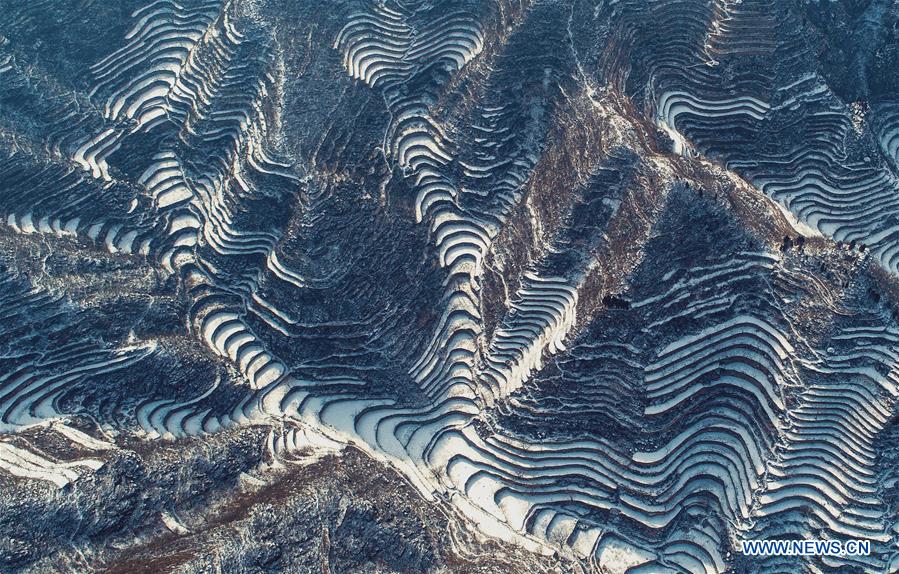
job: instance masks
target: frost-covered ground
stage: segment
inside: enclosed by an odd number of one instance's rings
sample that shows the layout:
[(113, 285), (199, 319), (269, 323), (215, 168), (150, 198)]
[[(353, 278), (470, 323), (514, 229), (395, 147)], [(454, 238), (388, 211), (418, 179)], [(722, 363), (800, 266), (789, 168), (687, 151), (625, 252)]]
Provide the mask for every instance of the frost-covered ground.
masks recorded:
[[(8, 3), (0, 12), (0, 520), (0, 571), (355, 572), (877, 572), (897, 570), (896, 432), (899, 282), (899, 73), (896, 6), (884, 0), (826, 3), (741, 1), (417, 1), (133, 1)], [(871, 539), (870, 556), (762, 558), (739, 555), (740, 542), (770, 538)]]

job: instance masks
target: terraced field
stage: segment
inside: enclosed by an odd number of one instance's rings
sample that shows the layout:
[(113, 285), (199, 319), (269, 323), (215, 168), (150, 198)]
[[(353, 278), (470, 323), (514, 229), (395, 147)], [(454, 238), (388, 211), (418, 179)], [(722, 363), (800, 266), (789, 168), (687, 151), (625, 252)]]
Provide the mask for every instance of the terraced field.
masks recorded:
[[(340, 0), (90, 0), (0, 4), (0, 572), (569, 572), (574, 573), (899, 572), (899, 42), (899, 6), (886, 0), (831, 2), (732, 0)], [(742, 542), (769, 539), (870, 540), (869, 555), (744, 556)]]

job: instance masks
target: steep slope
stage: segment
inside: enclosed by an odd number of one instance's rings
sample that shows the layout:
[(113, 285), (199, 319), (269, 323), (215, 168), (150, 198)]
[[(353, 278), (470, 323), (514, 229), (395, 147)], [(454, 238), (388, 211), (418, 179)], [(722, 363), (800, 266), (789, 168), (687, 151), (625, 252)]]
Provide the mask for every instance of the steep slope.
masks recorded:
[[(814, 6), (803, 2), (728, 1), (443, 0), (439, 1), (136, 0), (122, 3), (14, 3), (0, 11), (0, 470), (4, 488), (0, 569), (14, 571), (192, 571), (457, 572), (897, 572), (895, 447), (899, 344), (899, 205), (898, 8), (883, 0)], [(743, 557), (741, 542), (772, 538), (871, 539), (869, 556)]]

